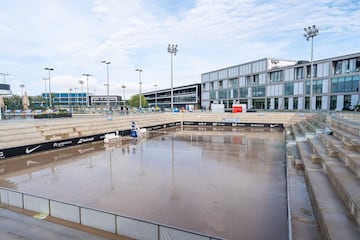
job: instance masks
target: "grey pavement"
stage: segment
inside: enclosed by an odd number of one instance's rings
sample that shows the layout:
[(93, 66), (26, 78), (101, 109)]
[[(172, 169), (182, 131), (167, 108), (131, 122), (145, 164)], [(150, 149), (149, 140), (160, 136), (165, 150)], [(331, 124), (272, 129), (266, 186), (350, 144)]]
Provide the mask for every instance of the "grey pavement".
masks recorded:
[(30, 216), (28, 216), (6, 209), (0, 207), (0, 239), (12, 240), (25, 239), (44, 240), (55, 239), (60, 240), (77, 239), (82, 240), (86, 239), (91, 240), (95, 240), (106, 239), (91, 234), (57, 224), (43, 220), (36, 219)]

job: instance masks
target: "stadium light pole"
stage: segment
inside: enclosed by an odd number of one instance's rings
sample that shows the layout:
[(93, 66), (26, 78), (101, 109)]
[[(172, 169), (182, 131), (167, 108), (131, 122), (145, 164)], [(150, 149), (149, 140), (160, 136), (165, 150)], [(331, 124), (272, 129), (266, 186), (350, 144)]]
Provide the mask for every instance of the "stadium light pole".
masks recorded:
[(142, 107), (141, 98), (141, 83), (142, 85), (141, 78), (141, 72), (144, 70), (140, 69), (135, 69), (137, 70), (134, 70), (139, 72), (139, 109), (140, 111)]
[(82, 98), (83, 92), (83, 87), (84, 81), (80, 79), (79, 81), (78, 81), (81, 86), (81, 90), (80, 97), (81, 101), (80, 102), (80, 108), (82, 111), (83, 103), (83, 96)]
[(111, 62), (109, 61), (104, 61), (106, 60), (100, 62), (103, 63), (107, 65), (107, 85), (106, 83), (107, 89), (107, 105), (108, 111), (110, 111), (110, 107), (109, 92), (109, 64), (111, 64)]
[(50, 76), (50, 72), (54, 70), (55, 69), (47, 67), (43, 69), (48, 71), (49, 88), (49, 107), (51, 110), (52, 106), (51, 91), (51, 85)]
[(313, 38), (319, 34), (319, 28), (314, 25), (313, 26), (309, 26), (306, 28), (304, 28), (305, 33), (304, 36), (308, 42), (311, 37), (311, 57), (310, 74), (310, 113), (312, 110), (312, 106), (313, 88)]
[(89, 76), (93, 76), (90, 74), (85, 73), (81, 75), (86, 76), (87, 84), (86, 100), (86, 104), (89, 109), (89, 104), (90, 106), (89, 101), (89, 78), (88, 80)]
[(125, 90), (126, 86), (124, 85), (121, 86), (121, 87), (123, 90), (123, 94), (124, 108), (125, 106)]
[(11, 74), (7, 73), (0, 73), (0, 75), (3, 75), (4, 83), (5, 85), (6, 81), (6, 76), (9, 76)]
[(173, 106), (173, 54), (175, 57), (178, 50), (177, 49), (178, 45), (170, 44), (168, 44), (168, 49), (167, 49), (168, 51), (171, 55), (171, 111), (174, 111)]
[(157, 108), (157, 84), (154, 84), (155, 92), (155, 112)]
[(46, 98), (47, 94), (47, 83), (46, 85), (47, 78), (43, 78), (45, 85), (45, 105), (47, 110), (47, 96)]
[(21, 91), (22, 93), (22, 98), (24, 96), (23, 93), (23, 88), (26, 86), (24, 84), (20, 84)]

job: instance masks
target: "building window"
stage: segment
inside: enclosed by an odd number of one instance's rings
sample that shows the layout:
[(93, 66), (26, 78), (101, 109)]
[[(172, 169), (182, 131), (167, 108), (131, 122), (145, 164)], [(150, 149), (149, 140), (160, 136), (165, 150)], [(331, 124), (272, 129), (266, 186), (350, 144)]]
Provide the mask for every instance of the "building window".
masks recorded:
[(274, 72), (270, 72), (270, 82), (277, 82), (282, 81), (282, 71), (278, 71)]
[(330, 110), (335, 110), (337, 106), (337, 96), (332, 95), (330, 98)]
[(303, 79), (304, 77), (304, 68), (302, 67), (297, 67), (299, 68), (295, 68), (295, 78), (298, 79)]
[(293, 108), (294, 110), (298, 109), (298, 97), (294, 97), (293, 100)]
[(251, 76), (246, 76), (245, 79), (245, 86), (250, 86), (251, 84)]
[(239, 93), (238, 89), (233, 89), (233, 98), (239, 98)]
[(285, 86), (285, 94), (286, 96), (293, 95), (294, 95), (294, 83), (286, 83)]
[(219, 99), (227, 99), (227, 90), (219, 90)]
[(351, 105), (351, 95), (344, 95), (344, 108), (349, 108)]
[[(317, 64), (313, 64), (313, 77), (317, 77)], [(306, 72), (307, 78), (310, 78), (311, 65), (307, 66), (306, 67)]]
[(210, 99), (216, 99), (216, 91), (212, 90), (211, 92), (210, 90)]
[(258, 85), (259, 83), (259, 75), (258, 74), (256, 75), (251, 76), (253, 77), (253, 82), (252, 80), (253, 85)]
[(223, 89), (223, 81), (219, 81), (218, 83), (218, 87), (219, 89)]
[(316, 109), (321, 109), (322, 107), (322, 97), (320, 96), (316, 96)]
[(310, 109), (310, 97), (305, 97), (305, 109), (308, 110)]
[(287, 98), (284, 98), (284, 109), (288, 109), (289, 107), (288, 102), (289, 104), (289, 98), (285, 97)]
[(252, 108), (257, 109), (265, 109), (265, 99), (253, 99), (252, 102)]
[(247, 98), (248, 96), (248, 88), (240, 88), (240, 94), (239, 98)]
[(265, 96), (265, 86), (256, 86), (252, 88), (252, 96), (255, 97), (261, 97)]
[(359, 83), (360, 77), (358, 76), (354, 76), (352, 77), (347, 77), (337, 78), (333, 78), (331, 81), (331, 91), (332, 93), (351, 92), (355, 92), (359, 91)]
[(210, 90), (214, 90), (214, 82), (210, 82)]
[(334, 75), (343, 74), (349, 73), (358, 72), (360, 71), (360, 57), (358, 57), (356, 58), (348, 59), (336, 61), (333, 62), (334, 74)]
[[(321, 80), (313, 80), (313, 94), (322, 94), (322, 89), (323, 81)], [(309, 80), (307, 81), (306, 82), (306, 94), (310, 94), (310, 85), (311, 81)]]

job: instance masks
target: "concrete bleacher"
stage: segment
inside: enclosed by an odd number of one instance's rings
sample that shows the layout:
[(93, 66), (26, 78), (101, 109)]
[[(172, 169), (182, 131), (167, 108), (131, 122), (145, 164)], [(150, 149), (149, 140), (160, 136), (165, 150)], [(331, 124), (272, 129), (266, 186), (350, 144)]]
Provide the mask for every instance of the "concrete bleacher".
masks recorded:
[[(357, 144), (360, 138), (359, 124), (345, 119), (340, 119), (329, 116), (325, 119), (318, 116), (305, 119), (313, 125), (317, 127), (329, 127), (332, 131), (333, 135), (328, 135), (323, 132), (319, 131), (315, 137), (306, 137), (307, 141), (297, 141), (297, 150), (299, 157), (304, 161), (304, 175), (306, 184), (322, 238), (327, 239), (360, 239), (360, 156)], [(307, 124), (303, 121), (302, 124)]]

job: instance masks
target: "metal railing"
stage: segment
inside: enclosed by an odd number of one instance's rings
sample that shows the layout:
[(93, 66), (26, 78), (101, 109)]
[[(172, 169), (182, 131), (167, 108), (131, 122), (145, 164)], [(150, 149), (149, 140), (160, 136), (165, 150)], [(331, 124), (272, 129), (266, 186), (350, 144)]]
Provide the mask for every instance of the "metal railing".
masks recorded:
[(193, 240), (222, 240), (221, 238), (203, 234), (179, 228), (157, 223), (120, 215), (100, 210), (63, 202), (33, 195), (5, 188), (0, 187), (0, 203), (35, 212), (43, 213), (56, 218), (75, 223), (94, 228), (113, 233), (119, 235), (135, 239), (148, 240), (182, 240), (186, 239)]

